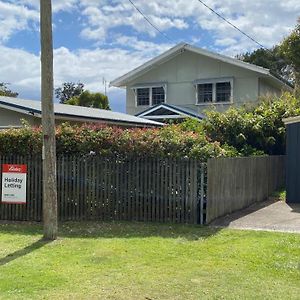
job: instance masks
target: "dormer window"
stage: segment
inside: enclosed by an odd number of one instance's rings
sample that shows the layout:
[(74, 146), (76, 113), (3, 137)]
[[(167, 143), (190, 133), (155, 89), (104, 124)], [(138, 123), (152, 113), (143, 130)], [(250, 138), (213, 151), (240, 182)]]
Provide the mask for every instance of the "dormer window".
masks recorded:
[(133, 87), (136, 97), (136, 106), (154, 106), (166, 102), (166, 84), (159, 84), (157, 85), (151, 85), (145, 86), (141, 85), (139, 86)]
[(231, 103), (233, 98), (233, 78), (220, 78), (218, 79), (196, 80), (194, 83), (196, 90), (196, 104), (202, 104), (215, 103), (213, 104)]

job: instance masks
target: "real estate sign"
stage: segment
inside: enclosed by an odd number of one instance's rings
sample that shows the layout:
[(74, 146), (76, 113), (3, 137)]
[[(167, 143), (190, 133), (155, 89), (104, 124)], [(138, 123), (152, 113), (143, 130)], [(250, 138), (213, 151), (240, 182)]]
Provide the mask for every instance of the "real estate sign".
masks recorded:
[(9, 164), (2, 164), (2, 197), (1, 199), (2, 203), (19, 204), (26, 204), (26, 185), (27, 169), (27, 165)]

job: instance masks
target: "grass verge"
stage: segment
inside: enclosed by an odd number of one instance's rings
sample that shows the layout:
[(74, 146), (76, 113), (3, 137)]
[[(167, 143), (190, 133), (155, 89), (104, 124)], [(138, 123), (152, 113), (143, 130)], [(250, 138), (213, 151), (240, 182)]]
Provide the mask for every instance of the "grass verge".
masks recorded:
[(247, 231), (220, 229), (187, 225), (179, 225), (115, 222), (106, 223), (88, 222), (84, 223), (65, 223), (60, 225), (60, 238), (52, 243), (41, 240), (42, 232), (42, 225), (25, 223), (13, 224), (0, 224), (0, 299), (158, 299), (299, 299), (300, 291), (300, 235), (294, 234)]

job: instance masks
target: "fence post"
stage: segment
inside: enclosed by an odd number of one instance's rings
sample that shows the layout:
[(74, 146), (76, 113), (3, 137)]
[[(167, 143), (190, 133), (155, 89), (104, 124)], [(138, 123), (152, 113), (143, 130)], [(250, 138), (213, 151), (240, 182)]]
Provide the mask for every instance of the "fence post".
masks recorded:
[(204, 216), (204, 197), (205, 175), (204, 177), (205, 169), (205, 165), (204, 163), (200, 163), (199, 165), (198, 163), (198, 175), (200, 172), (200, 176), (198, 176), (198, 194), (197, 192), (198, 198), (198, 205), (199, 205), (198, 210), (199, 218), (198, 216), (198, 221), (200, 225), (203, 225), (205, 223)]

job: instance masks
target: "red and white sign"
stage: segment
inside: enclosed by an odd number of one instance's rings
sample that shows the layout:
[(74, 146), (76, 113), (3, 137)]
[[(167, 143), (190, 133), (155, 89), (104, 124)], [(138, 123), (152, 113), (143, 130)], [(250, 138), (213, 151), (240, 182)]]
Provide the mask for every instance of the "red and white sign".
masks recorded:
[(2, 203), (19, 204), (26, 204), (26, 189), (27, 169), (27, 165), (9, 164), (2, 164), (2, 197), (1, 199)]

